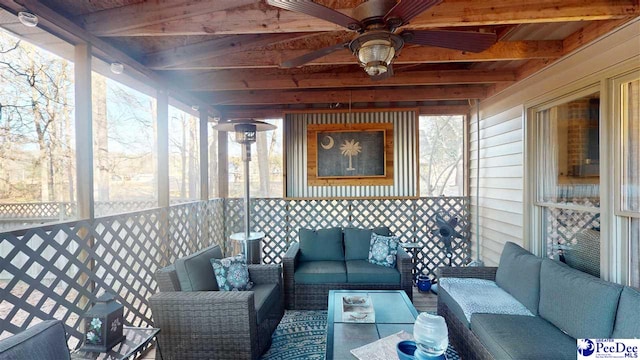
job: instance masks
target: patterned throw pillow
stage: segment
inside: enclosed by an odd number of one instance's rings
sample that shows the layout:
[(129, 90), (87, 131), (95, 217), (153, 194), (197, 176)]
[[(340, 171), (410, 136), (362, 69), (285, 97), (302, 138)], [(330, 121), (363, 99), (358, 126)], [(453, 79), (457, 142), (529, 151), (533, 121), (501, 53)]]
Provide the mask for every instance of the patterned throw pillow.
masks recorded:
[(221, 291), (237, 291), (250, 290), (253, 286), (253, 282), (250, 281), (248, 269), (244, 255), (240, 254), (236, 256), (220, 259), (212, 258), (210, 261), (212, 265), (218, 286)]
[(396, 261), (397, 249), (399, 242), (398, 238), (394, 236), (383, 236), (372, 232), (368, 260), (370, 263), (387, 267), (395, 267)]

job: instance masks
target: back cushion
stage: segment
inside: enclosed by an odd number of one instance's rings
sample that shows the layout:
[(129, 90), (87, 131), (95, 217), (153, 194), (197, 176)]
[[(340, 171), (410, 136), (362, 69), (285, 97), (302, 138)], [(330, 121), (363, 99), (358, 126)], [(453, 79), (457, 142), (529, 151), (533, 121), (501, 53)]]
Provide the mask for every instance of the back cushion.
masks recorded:
[(344, 261), (344, 256), (342, 228), (335, 228), (321, 229), (317, 230), (303, 229), (299, 229), (300, 251), (300, 261)]
[(392, 235), (388, 227), (380, 227), (372, 229), (344, 228), (345, 260), (367, 260), (368, 258), (371, 238), (371, 234), (375, 233), (379, 235), (388, 236)]
[(533, 314), (538, 314), (538, 309), (540, 285), (540, 267), (542, 259), (532, 254), (516, 244), (511, 242), (507, 242), (504, 247), (496, 275), (496, 283), (529, 309)]
[(617, 339), (623, 339), (640, 338), (640, 291), (629, 287), (624, 287), (620, 297), (617, 311), (615, 324), (613, 333), (611, 337)]
[(544, 259), (541, 266), (539, 315), (574, 338), (611, 338), (617, 308), (622, 286), (599, 279), (587, 274), (571, 268), (564, 264), (548, 259)]
[(210, 260), (212, 258), (222, 259), (222, 252), (219, 246), (217, 245), (202, 250), (188, 256), (176, 260), (175, 265), (176, 274), (182, 291), (217, 291), (218, 287)]
[(67, 346), (65, 327), (60, 320), (46, 320), (31, 327), (13, 336), (7, 338), (0, 341), (0, 359), (4, 360), (23, 359), (54, 360), (63, 360), (70, 359), (69, 350)]

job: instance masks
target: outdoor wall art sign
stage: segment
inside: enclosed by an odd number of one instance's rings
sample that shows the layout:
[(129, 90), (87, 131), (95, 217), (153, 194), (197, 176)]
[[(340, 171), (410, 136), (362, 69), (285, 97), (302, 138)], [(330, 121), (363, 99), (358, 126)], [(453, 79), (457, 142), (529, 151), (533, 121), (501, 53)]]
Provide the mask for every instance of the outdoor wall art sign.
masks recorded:
[(393, 123), (360, 123), (358, 124), (307, 124), (307, 157), (308, 181), (309, 185), (393, 185)]

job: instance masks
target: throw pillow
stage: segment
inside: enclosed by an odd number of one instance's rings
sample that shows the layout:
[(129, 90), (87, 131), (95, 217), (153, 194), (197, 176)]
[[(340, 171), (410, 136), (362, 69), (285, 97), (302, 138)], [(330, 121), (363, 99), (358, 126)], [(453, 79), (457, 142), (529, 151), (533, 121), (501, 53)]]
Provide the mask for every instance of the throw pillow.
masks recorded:
[(210, 259), (214, 272), (218, 286), (221, 291), (237, 291), (250, 290), (253, 286), (253, 282), (250, 281), (248, 269), (244, 255), (240, 254), (236, 256), (220, 259), (214, 258)]
[(392, 235), (388, 227), (379, 227), (371, 229), (349, 228), (343, 229), (344, 235), (345, 261), (352, 260), (367, 260), (370, 246), (371, 234), (373, 232), (380, 235), (387, 236)]
[(384, 236), (372, 233), (371, 237), (369, 254), (368, 259), (370, 263), (387, 267), (395, 267), (396, 261), (397, 250), (399, 242), (398, 238), (394, 236)]

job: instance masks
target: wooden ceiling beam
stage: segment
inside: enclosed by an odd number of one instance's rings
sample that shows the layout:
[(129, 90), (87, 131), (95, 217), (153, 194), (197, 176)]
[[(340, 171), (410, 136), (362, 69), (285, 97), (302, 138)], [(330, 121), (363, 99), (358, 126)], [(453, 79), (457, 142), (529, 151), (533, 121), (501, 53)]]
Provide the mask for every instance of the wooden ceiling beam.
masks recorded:
[(350, 99), (351, 102), (364, 102), (368, 103), (383, 102), (442, 100), (480, 99), (486, 97), (486, 86), (468, 86), (462, 85), (460, 86), (436, 86), (412, 88), (353, 89), (341, 90), (309, 90), (291, 91), (287, 90), (279, 91), (268, 90), (252, 91), (226, 91), (203, 94), (203, 98), (209, 98), (209, 102), (212, 106), (223, 105), (270, 105), (293, 104), (330, 103), (342, 103)]
[[(245, 107), (220, 108), (223, 117), (228, 118), (246, 118), (267, 119), (282, 118), (284, 114), (292, 112), (294, 110), (283, 108), (252, 108), (244, 106)], [(469, 111), (469, 105), (426, 105), (424, 106), (419, 106), (417, 107), (419, 115), (466, 115)], [(334, 110), (313, 108), (308, 110), (311, 111), (321, 112), (328, 111), (336, 111)], [(406, 109), (406, 106), (392, 106), (385, 106), (385, 109), (392, 109), (396, 108), (401, 109)], [(344, 112), (345, 109), (338, 110)], [(371, 107), (370, 109), (375, 109), (375, 107)]]
[[(480, 53), (473, 53), (456, 50), (424, 46), (409, 47), (402, 50), (398, 58), (393, 63), (398, 64), (416, 64), (454, 62), (503, 61), (546, 58), (557, 58), (563, 55), (562, 41), (516, 41), (498, 42), (490, 48)], [(190, 64), (168, 68), (164, 70), (215, 69), (256, 68), (277, 67), (286, 60), (300, 56), (314, 50), (312, 47), (308, 49), (282, 50), (252, 50), (218, 57)], [(347, 50), (342, 50), (315, 60), (305, 65), (355, 64), (357, 59)]]
[[(621, 26), (634, 18), (630, 17), (617, 20), (605, 21), (600, 21), (594, 22), (580, 29), (563, 40), (563, 55), (567, 55), (576, 50), (589, 43)], [(516, 71), (516, 82), (526, 78), (548, 66), (558, 59), (532, 59), (519, 67)], [(488, 96), (492, 96), (506, 89), (505, 84), (496, 84), (488, 89)]]
[[(15, 13), (27, 10), (38, 16), (39, 20), (38, 27), (72, 44), (79, 44), (88, 43), (92, 45), (92, 55), (108, 63), (113, 62), (119, 62), (125, 65), (125, 71), (133, 77), (143, 81), (152, 81), (151, 85), (161, 89), (167, 89), (172, 97), (189, 104), (199, 104), (203, 101), (165, 81), (163, 77), (141, 64), (123, 51), (103, 40), (89, 33), (73, 22), (52, 9), (38, 0), (0, 0), (0, 5)], [(208, 112), (215, 113), (216, 109), (208, 108)]]
[(229, 36), (219, 39), (210, 40), (145, 55), (145, 59), (141, 62), (146, 66), (153, 69), (161, 69), (173, 66), (177, 66), (218, 56), (227, 55), (252, 49), (258, 47), (275, 44), (305, 37), (310, 36), (309, 33), (283, 33), (281, 34), (249, 34)]
[[(544, 23), (557, 22), (608, 20), (640, 15), (640, 6), (636, 0), (503, 0), (498, 3), (493, 0), (474, 0), (471, 7), (468, 1), (449, 0), (426, 11), (408, 24), (404, 29), (421, 29), (445, 27), (486, 26), (502, 24)], [(84, 21), (87, 30), (99, 36), (156, 36), (269, 33), (288, 32), (308, 32), (344, 30), (344, 28), (329, 22), (306, 15), (265, 6), (261, 4), (255, 4), (246, 8), (211, 11), (198, 15), (197, 12), (185, 13), (180, 20), (171, 20), (177, 14), (166, 12), (166, 18), (154, 17), (155, 24), (145, 25), (136, 22), (135, 15), (122, 14), (120, 19), (111, 19), (96, 15), (96, 21)], [(184, 1), (178, 5), (173, 5), (183, 14), (182, 6), (193, 1)], [(230, 5), (231, 0), (223, 0), (222, 6)], [(246, 0), (234, 5), (237, 7), (246, 4)], [(338, 9), (349, 14), (352, 9)]]
[(396, 72), (393, 77), (379, 81), (373, 81), (362, 71), (356, 71), (348, 73), (306, 73), (290, 75), (285, 74), (269, 75), (262, 74), (260, 70), (223, 70), (205, 74), (197, 74), (187, 77), (176, 78), (176, 82), (183, 85), (184, 90), (193, 91), (249, 90), (261, 90), (272, 89), (276, 90), (291, 89), (365, 87), (396, 86), (440, 85), (463, 84), (482, 84), (503, 82), (510, 83), (516, 80), (516, 73), (511, 71), (461, 70), (429, 71)]
[(74, 21), (80, 24), (88, 31), (99, 36), (112, 32), (126, 32), (138, 28), (159, 24), (169, 21), (176, 21), (180, 22), (186, 19), (209, 13), (222, 11), (255, 3), (255, 0), (184, 0), (180, 1), (166, 0), (157, 0), (155, 1), (146, 1), (104, 10), (76, 17)]

